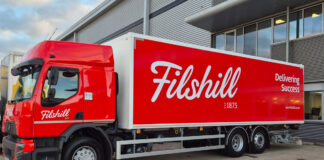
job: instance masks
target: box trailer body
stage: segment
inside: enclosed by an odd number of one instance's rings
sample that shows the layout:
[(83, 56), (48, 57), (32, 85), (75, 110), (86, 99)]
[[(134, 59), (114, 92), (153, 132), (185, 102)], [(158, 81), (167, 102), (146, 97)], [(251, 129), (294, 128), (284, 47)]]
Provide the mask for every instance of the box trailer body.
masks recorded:
[(304, 122), (304, 115), (303, 66), (274, 60), (208, 48), (138, 35), (128, 34), (104, 44), (113, 47), (115, 65), (115, 69), (119, 76), (119, 95), (117, 99), (117, 113), (120, 121), (119, 128), (126, 129), (157, 128), (211, 126), (248, 125), (281, 124), (299, 124)]
[(0, 74), (1, 78), (0, 79), (0, 118), (1, 119), (0, 122), (2, 125), (2, 118), (5, 110), (5, 106), (7, 102), (7, 101), (12, 99), (12, 89), (14, 84), (17, 80), (17, 77), (11, 75), (10, 71), (13, 67), (19, 63), (20, 63), (24, 53), (22, 52), (10, 51), (9, 54), (2, 58), (0, 69), (1, 67)]
[(16, 82), (18, 77), (14, 76), (10, 73), (10, 70), (16, 65), (21, 62), (22, 58), (24, 54), (23, 52), (10, 51), (9, 54), (2, 58), (1, 63), (1, 86), (1, 104), (5, 104), (7, 101), (12, 99), (13, 92), (12, 94), (12, 88), (15, 83)]
[[(9, 159), (77, 159), (86, 157), (97, 160), (112, 159), (113, 152), (120, 159), (207, 150), (224, 149), (229, 156), (238, 157), (248, 150), (254, 153), (262, 153), (271, 141), (280, 143), (289, 141), (288, 129), (297, 129), (304, 121), (303, 65), (295, 64), (219, 50), (132, 33), (128, 33), (109, 42), (99, 45), (70, 42), (46, 41), (39, 43), (24, 55), (22, 62), (11, 69), (11, 74), (18, 76), (17, 87), (13, 87), (13, 98), (6, 106), (2, 129), (7, 135), (3, 139), (3, 155)], [(161, 150), (155, 145), (167, 147), (169, 142), (176, 142), (178, 147)]]

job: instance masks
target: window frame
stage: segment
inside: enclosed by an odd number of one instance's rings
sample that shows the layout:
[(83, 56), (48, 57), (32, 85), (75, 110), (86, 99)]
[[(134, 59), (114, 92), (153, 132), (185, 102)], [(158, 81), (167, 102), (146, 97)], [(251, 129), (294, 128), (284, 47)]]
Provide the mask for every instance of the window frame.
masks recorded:
[[(216, 49), (225, 50), (226, 44), (225, 46), (226, 40), (225, 33), (218, 33), (220, 34), (215, 34), (214, 39), (214, 48)], [(217, 36), (220, 36), (218, 35), (223, 35), (224, 39), (223, 37), (223, 47), (221, 48), (217, 48)]]
[[(258, 30), (258, 23), (253, 23), (248, 25), (247, 25), (243, 27), (243, 52), (242, 54), (250, 55), (251, 56), (258, 56), (257, 49), (258, 43), (257, 45)], [(254, 25), (255, 25), (255, 32), (254, 30), (255, 34), (255, 44), (254, 44), (255, 46), (254, 53), (253, 55), (251, 54), (244, 53), (245, 45), (246, 41), (245, 40), (245, 34), (246, 28), (251, 26)]]
[[(78, 94), (80, 90), (80, 70), (77, 68), (64, 67), (58, 66), (49, 66), (47, 70), (45, 75), (45, 79), (42, 86), (42, 90), (41, 90), (43, 94), (43, 92), (44, 88), (46, 80), (47, 80), (46, 78), (49, 72), (52, 68), (57, 68), (59, 72), (60, 71), (69, 71), (76, 72), (77, 76), (78, 76), (77, 81), (77, 89), (75, 93), (76, 94), (74, 94), (69, 97), (65, 99), (63, 99), (65, 100), (54, 105), (44, 105), (44, 101), (45, 97), (44, 100), (41, 94), (40, 98), (41, 96), (41, 106), (44, 107), (55, 107), (64, 102), (68, 100)], [(50, 90), (50, 87), (49, 88)]]
[[(324, 7), (324, 2), (322, 3), (320, 3), (305, 7), (299, 10), (303, 11), (302, 12), (303, 26), (303, 37), (311, 37), (315, 35), (323, 34), (324, 32), (324, 9), (323, 11)], [(321, 5), (322, 22), (321, 25), (322, 25), (321, 32), (315, 33), (310, 34), (305, 36), (305, 16), (304, 18), (305, 14), (305, 10), (315, 7), (320, 6)], [(299, 11), (298, 9), (297, 11)]]
[(225, 50), (228, 51), (228, 50), (226, 50), (226, 49), (227, 45), (227, 36), (226, 38), (227, 34), (234, 32), (234, 35), (233, 40), (234, 38), (233, 51), (231, 52), (236, 52), (236, 35), (237, 37), (236, 33), (236, 29), (232, 29), (234, 30), (230, 30), (226, 32), (224, 32), (224, 50)]
[[(318, 121), (322, 121), (323, 123), (324, 119), (324, 90), (304, 90), (304, 92), (321, 92), (322, 96), (321, 97), (322, 104), (321, 109), (322, 114), (321, 115), (320, 114), (321, 118), (320, 120), (312, 119), (306, 119), (305, 112), (304, 110), (304, 120), (310, 122)], [(305, 111), (305, 107), (306, 107), (304, 104), (304, 109)], [(306, 101), (305, 98), (304, 101)]]
[[(244, 49), (244, 25), (243, 27), (239, 27), (235, 29), (235, 52), (242, 54), (245, 54), (243, 53)], [(242, 29), (242, 36), (241, 34), (242, 38), (242, 52), (238, 52), (237, 49), (237, 43), (238, 45), (237, 40), (237, 30), (240, 30), (238, 29)]]
[[(301, 6), (291, 10), (288, 14), (292, 14), (297, 12), (301, 12), (302, 31), (298, 38), (293, 39), (289, 39), (289, 41), (296, 40), (309, 37), (315, 36), (319, 34), (324, 34), (324, 2), (320, 2), (318, 3)], [(226, 48), (226, 33), (234, 31), (235, 32), (235, 36), (234, 41), (235, 41), (234, 52), (237, 52), (237, 41), (236, 43), (237, 37), (237, 33), (236, 33), (238, 29), (243, 28), (243, 36), (245, 35), (244, 32), (245, 27), (247, 27), (251, 25), (256, 25), (256, 34), (259, 34), (258, 33), (258, 23), (265, 21), (270, 19), (271, 21), (271, 45), (283, 43), (287, 42), (286, 41), (286, 40), (278, 42), (274, 42), (274, 26), (275, 28), (274, 22), (275, 24), (274, 19), (278, 17), (284, 16), (288, 16), (286, 12), (282, 12), (264, 17), (257, 20), (254, 20), (251, 24), (250, 22), (230, 28), (229, 30), (224, 30), (220, 32), (216, 32), (212, 34), (213, 40), (212, 39), (212, 43), (211, 47), (216, 48), (216, 36), (222, 34), (224, 37), (224, 47), (220, 50), (225, 50)], [(305, 20), (304, 13), (305, 9), (308, 9), (317, 6), (322, 6), (322, 32), (312, 34), (305, 36)], [(258, 42), (256, 38), (256, 52), (254, 56), (258, 56), (257, 48), (258, 46)], [(288, 23), (292, 23), (291, 22), (286, 20), (286, 29), (287, 31)], [(244, 51), (244, 45), (243, 47), (243, 51)], [(242, 55), (243, 54), (247, 54), (243, 52)], [(257, 35), (256, 36), (257, 39)]]
[(259, 56), (259, 47), (261, 43), (259, 43), (259, 30), (260, 32), (259, 27), (260, 29), (259, 24), (262, 23), (269, 21), (270, 23), (270, 49), (269, 53), (270, 51), (269, 56), (270, 56), (269, 58), (271, 58), (271, 45), (273, 42), (272, 43), (273, 39), (273, 28), (272, 30), (273, 25), (272, 22), (273, 24), (273, 19), (271, 18), (269, 19), (265, 19), (256, 23), (257, 27), (256, 34), (256, 56), (266, 58), (268, 58), (268, 57)]

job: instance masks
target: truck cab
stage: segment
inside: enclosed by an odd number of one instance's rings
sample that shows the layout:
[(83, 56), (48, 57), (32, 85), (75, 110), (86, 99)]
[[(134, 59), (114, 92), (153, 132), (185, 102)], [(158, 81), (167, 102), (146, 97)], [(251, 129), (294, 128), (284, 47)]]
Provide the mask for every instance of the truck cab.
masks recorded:
[[(14, 67), (11, 71), (12, 75), (18, 76), (18, 80), (13, 88), (13, 98), (8, 101), (3, 119), (2, 130), (6, 135), (3, 140), (3, 153), (6, 158), (11, 159), (42, 159), (42, 147), (52, 145), (52, 153), (58, 155), (56, 153), (62, 145), (59, 144), (60, 140), (53, 138), (49, 140), (44, 137), (58, 137), (58, 139), (68, 132), (70, 128), (77, 124), (109, 124), (115, 122), (115, 79), (114, 64), (112, 48), (108, 46), (67, 42), (49, 41), (45, 41), (40, 43), (30, 50), (23, 58), (22, 62)], [(50, 152), (46, 151), (47, 155)]]

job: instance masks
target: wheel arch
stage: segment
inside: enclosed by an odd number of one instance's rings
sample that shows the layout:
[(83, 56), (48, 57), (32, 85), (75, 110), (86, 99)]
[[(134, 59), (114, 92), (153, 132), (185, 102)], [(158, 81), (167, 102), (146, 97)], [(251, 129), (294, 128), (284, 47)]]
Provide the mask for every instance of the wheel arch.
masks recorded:
[(113, 150), (112, 149), (112, 144), (108, 136), (107, 136), (102, 128), (99, 127), (105, 125), (103, 124), (75, 124), (70, 127), (61, 135), (62, 139), (61, 143), (60, 144), (60, 150), (62, 151), (64, 147), (64, 146), (70, 139), (73, 135), (82, 134), (84, 134), (99, 141), (99, 143), (104, 142), (103, 145), (105, 152), (103, 153), (105, 159), (111, 160)]
[(247, 133), (246, 129), (242, 128), (244, 127), (236, 126), (238, 127), (234, 127), (229, 130), (227, 136), (226, 134), (225, 145), (226, 147), (228, 145), (228, 141), (230, 136), (233, 132), (233, 131), (238, 130), (243, 130), (247, 139), (248, 144), (250, 142), (250, 138), (248, 133)]

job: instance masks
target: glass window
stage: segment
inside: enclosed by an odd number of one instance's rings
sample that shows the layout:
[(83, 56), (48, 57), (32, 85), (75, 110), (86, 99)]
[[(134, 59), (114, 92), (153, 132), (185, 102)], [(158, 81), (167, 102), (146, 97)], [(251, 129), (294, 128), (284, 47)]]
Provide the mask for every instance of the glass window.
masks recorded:
[(274, 18), (274, 43), (279, 42), (285, 41), (286, 39), (286, 35), (287, 31), (286, 18), (287, 18), (285, 14), (284, 16), (279, 16), (281, 17)]
[(15, 55), (14, 58), (14, 63), (18, 63), (21, 62), (23, 56), (17, 55)]
[(271, 35), (271, 20), (269, 20), (259, 23), (258, 24), (258, 56), (263, 57), (270, 58), (270, 53)]
[(215, 47), (216, 45), (216, 49), (224, 49), (224, 34), (218, 34), (220, 35), (216, 35), (215, 39), (217, 40), (215, 40), (216, 44)]
[(9, 55), (5, 56), (1, 61), (1, 65), (3, 66), (7, 66), (8, 68), (9, 64)]
[(256, 25), (255, 24), (245, 27), (244, 28), (244, 52), (242, 53), (250, 55), (255, 55), (256, 51)]
[(234, 39), (235, 33), (233, 32), (228, 32), (230, 33), (226, 33), (226, 45), (225, 50), (230, 51), (234, 51)]
[(48, 71), (46, 79), (43, 87), (42, 98), (42, 102), (43, 106), (54, 106), (58, 104), (63, 102), (76, 94), (78, 90), (78, 73), (75, 69), (59, 68), (58, 71), (58, 79), (56, 84), (54, 85), (49, 85), (48, 82), (51, 73), (51, 69)]
[(321, 5), (317, 5), (319, 6), (312, 7), (304, 10), (304, 35), (306, 36), (322, 32), (322, 7)]
[(303, 27), (302, 12), (300, 11), (292, 13), (290, 15), (290, 30), (289, 37), (290, 39), (294, 39), (299, 38), (303, 36)]
[(41, 69), (41, 67), (37, 66), (33, 66), (31, 67), (26, 67), (22, 69), (22, 72), (24, 72), (20, 74), (16, 83), (12, 88), (12, 94), (13, 92), (12, 98), (10, 97), (8, 97), (14, 101), (23, 101), (31, 98), (33, 94), (35, 86), (39, 76)]
[(316, 120), (322, 120), (322, 101), (322, 96), (323, 92), (305, 92), (305, 112), (305, 119)]
[(236, 30), (236, 52), (243, 53), (244, 38), (243, 35), (243, 28), (240, 28)]

